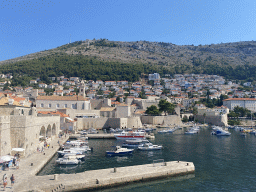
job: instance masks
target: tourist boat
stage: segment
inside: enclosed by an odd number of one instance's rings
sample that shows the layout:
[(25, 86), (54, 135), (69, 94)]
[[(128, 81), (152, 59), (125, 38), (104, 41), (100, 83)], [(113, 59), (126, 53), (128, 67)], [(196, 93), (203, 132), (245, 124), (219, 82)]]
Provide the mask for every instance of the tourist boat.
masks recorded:
[(109, 156), (118, 156), (127, 155), (131, 155), (133, 153), (134, 149), (121, 148), (120, 146), (116, 146), (115, 150), (113, 151), (106, 151), (106, 155)]
[(139, 150), (158, 150), (162, 149), (162, 145), (154, 145), (151, 143), (147, 143), (143, 144), (143, 145), (138, 147)]
[(149, 142), (148, 140), (136, 139), (128, 139), (130, 140), (126, 140), (125, 143), (123, 143), (122, 147), (129, 148), (138, 148), (139, 146), (143, 146), (141, 145), (145, 143), (149, 143)]
[(56, 160), (57, 165), (58, 164), (65, 165), (76, 165), (80, 163), (80, 160), (76, 159), (72, 159), (65, 157), (67, 158), (60, 158)]
[(115, 138), (118, 139), (126, 139), (124, 140), (131, 139), (144, 139), (145, 137), (145, 132), (137, 132), (131, 131), (127, 132), (123, 131), (123, 132), (116, 134), (114, 134)]

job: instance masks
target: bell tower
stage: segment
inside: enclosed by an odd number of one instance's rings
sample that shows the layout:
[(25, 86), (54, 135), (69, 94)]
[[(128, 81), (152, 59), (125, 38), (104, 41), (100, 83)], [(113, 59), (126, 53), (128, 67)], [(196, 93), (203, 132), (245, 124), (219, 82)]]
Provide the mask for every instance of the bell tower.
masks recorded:
[(85, 88), (85, 83), (83, 81), (80, 83), (78, 96), (81, 96), (86, 97)]

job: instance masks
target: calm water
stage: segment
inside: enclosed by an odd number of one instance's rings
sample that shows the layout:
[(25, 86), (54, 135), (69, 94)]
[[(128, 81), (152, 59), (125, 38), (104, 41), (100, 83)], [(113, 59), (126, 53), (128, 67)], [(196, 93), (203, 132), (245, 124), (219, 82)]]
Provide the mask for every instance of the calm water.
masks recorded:
[(157, 144), (161, 144), (165, 147), (159, 151), (135, 151), (133, 156), (125, 157), (105, 157), (105, 151), (110, 150), (113, 145), (121, 145), (120, 141), (114, 140), (89, 140), (89, 146), (93, 148), (93, 153), (87, 153), (85, 162), (77, 166), (59, 166), (55, 165), (56, 155), (40, 174), (43, 175), (58, 173), (69, 173), (82, 172), (88, 170), (101, 169), (115, 167), (128, 166), (151, 163), (155, 160), (160, 159), (167, 161), (175, 161), (177, 160), (193, 162), (196, 170), (194, 174), (186, 176), (167, 179), (144, 183), (138, 183), (112, 189), (104, 190), (104, 192), (111, 191), (121, 191), (125, 192), (144, 191), (255, 191), (256, 171), (255, 173), (256, 159), (256, 136), (248, 134), (246, 137), (241, 136), (240, 133), (230, 129), (231, 136), (225, 137), (226, 136), (218, 137), (210, 134), (212, 129), (206, 128), (200, 130), (199, 135), (183, 135), (184, 131), (179, 130), (171, 134), (155, 134), (156, 138), (152, 143)]

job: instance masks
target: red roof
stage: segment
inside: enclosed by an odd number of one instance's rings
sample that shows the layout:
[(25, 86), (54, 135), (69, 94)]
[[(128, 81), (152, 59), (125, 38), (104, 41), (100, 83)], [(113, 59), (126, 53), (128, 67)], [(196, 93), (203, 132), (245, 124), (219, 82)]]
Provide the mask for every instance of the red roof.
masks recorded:
[(228, 98), (230, 99), (226, 99), (222, 101), (244, 101), (242, 100), (249, 101), (256, 101), (256, 99), (254, 98)]

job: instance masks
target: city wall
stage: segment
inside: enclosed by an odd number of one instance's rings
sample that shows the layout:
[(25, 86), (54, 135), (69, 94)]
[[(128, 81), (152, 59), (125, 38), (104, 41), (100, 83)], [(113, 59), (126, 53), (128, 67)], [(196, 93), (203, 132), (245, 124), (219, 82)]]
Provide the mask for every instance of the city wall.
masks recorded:
[(142, 124), (146, 124), (159, 125), (163, 124), (166, 125), (182, 125), (182, 123), (181, 118), (177, 115), (170, 115), (166, 116), (141, 116), (141, 118)]
[(196, 115), (195, 119), (199, 119), (197, 120), (201, 123), (205, 123), (203, 122), (210, 124), (218, 126), (228, 126), (227, 117), (227, 115), (210, 116), (208, 116), (204, 117), (203, 115)]
[(11, 149), (11, 143), (10, 126), (10, 116), (0, 116), (0, 156), (6, 155), (6, 154), (10, 153)]

